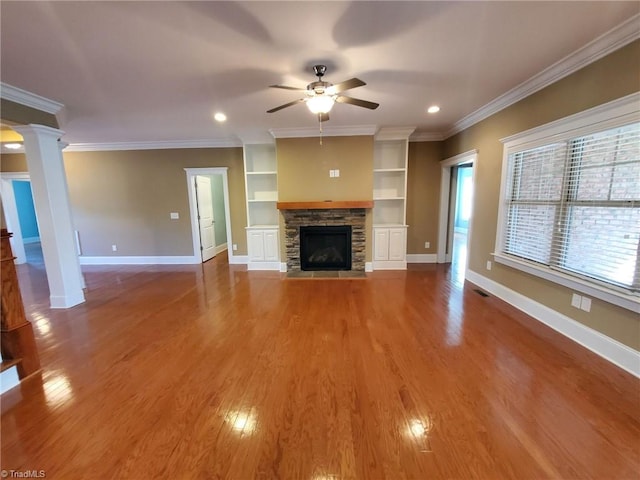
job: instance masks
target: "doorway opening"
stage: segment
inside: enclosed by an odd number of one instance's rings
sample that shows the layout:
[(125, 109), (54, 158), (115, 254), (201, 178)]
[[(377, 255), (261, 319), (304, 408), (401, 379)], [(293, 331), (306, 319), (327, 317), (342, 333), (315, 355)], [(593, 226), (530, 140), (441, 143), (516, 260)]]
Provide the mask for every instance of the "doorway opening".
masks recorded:
[(227, 167), (213, 167), (209, 168), (185, 168), (187, 179), (192, 231), (194, 263), (202, 263), (227, 250), (229, 263), (237, 263), (233, 254), (230, 215)]
[(30, 178), (28, 173), (3, 173), (2, 178), (2, 206), (8, 231), (12, 232), (11, 244), (13, 253), (16, 257), (16, 264), (22, 264), (27, 263), (38, 269), (45, 269), (44, 261), (40, 239), (40, 233), (34, 205)]
[(472, 231), (473, 191), (475, 169), (474, 165), (477, 159), (477, 153), (475, 150), (444, 160), (441, 164), (441, 187), (437, 263), (452, 263), (451, 271), (452, 279), (459, 284), (463, 283), (468, 265), (469, 248)]

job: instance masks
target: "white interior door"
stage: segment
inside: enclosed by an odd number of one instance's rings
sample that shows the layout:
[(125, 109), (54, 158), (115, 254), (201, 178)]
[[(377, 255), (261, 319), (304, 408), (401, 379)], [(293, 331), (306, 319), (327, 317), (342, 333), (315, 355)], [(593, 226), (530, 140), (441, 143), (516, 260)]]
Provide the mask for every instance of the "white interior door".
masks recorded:
[(215, 256), (215, 226), (213, 204), (210, 178), (198, 175), (196, 178), (196, 194), (199, 226), (201, 247), (202, 261), (205, 262)]

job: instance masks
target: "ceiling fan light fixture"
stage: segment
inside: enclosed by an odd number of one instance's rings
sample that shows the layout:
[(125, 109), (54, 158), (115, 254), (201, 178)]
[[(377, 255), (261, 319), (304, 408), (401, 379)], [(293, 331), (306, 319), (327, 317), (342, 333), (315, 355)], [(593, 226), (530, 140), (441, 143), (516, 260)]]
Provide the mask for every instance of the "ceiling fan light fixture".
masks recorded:
[(310, 111), (315, 114), (325, 114), (330, 112), (335, 102), (335, 96), (323, 95), (317, 95), (310, 98), (306, 101), (307, 106)]

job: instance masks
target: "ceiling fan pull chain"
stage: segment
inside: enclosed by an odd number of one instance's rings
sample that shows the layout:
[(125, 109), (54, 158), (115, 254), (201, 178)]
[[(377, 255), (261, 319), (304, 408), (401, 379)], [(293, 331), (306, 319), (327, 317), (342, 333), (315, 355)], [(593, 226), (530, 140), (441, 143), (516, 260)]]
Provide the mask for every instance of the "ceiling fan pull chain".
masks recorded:
[(319, 141), (321, 147), (323, 144), (323, 140), (322, 135), (323, 135), (321, 113), (318, 113), (319, 126), (320, 136), (320, 140)]

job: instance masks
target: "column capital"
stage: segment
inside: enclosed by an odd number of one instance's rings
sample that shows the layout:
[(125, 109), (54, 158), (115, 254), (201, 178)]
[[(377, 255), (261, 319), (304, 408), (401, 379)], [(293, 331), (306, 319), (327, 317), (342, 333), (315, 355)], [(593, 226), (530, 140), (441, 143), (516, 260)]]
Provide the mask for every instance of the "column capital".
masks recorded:
[(63, 136), (65, 132), (61, 130), (46, 126), (37, 124), (28, 124), (30, 125), (12, 126), (11, 128), (22, 135), (23, 137), (26, 135), (35, 135), (41, 137), (55, 137), (57, 141)]

